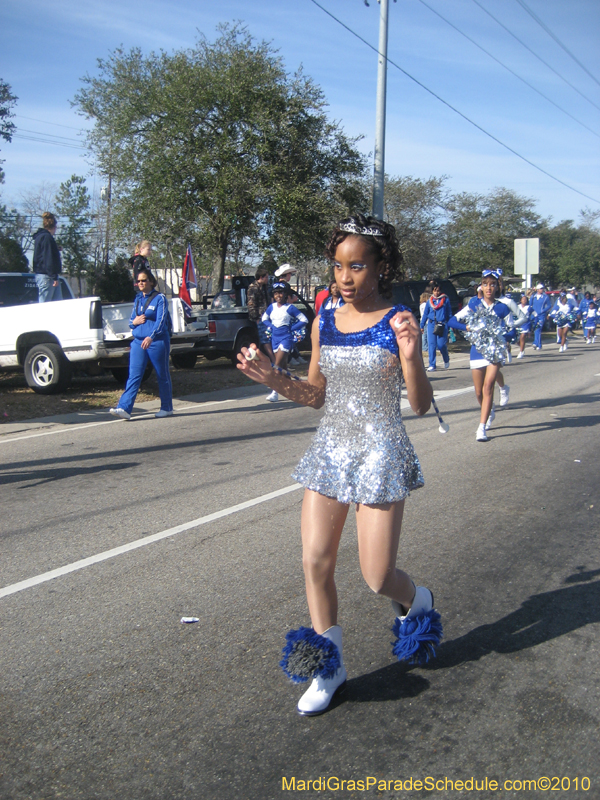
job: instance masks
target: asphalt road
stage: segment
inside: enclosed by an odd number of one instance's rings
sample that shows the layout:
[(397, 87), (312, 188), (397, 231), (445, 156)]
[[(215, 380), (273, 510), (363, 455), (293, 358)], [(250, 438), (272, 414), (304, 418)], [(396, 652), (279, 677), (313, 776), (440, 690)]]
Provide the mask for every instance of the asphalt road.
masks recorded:
[[(289, 477), (318, 423), (320, 413), (285, 402), (269, 405), (260, 386), (211, 398), (176, 400), (177, 416), (162, 421), (143, 413), (132, 422), (116, 421), (103, 412), (1, 428), (0, 519), (0, 796), (3, 800), (29, 798), (267, 800), (289, 796), (336, 798), (449, 797), (546, 797), (553, 788), (568, 797), (600, 798), (599, 700), (600, 696), (599, 422), (600, 350), (576, 339), (565, 355), (549, 346), (504, 370), (512, 391), (508, 408), (499, 410), (489, 443), (475, 443), (478, 416), (466, 356), (455, 357), (450, 370), (431, 375), (450, 433), (440, 436), (433, 414), (419, 420), (408, 410), (405, 424), (423, 464), (426, 485), (407, 501), (399, 564), (434, 591), (446, 634), (435, 663), (421, 669), (394, 663), (390, 647), (393, 618), (389, 601), (368, 591), (358, 569), (354, 519), (350, 514), (340, 549), (337, 575), (349, 681), (346, 693), (325, 716), (298, 718), (294, 707), (302, 689), (288, 683), (277, 666), (287, 629), (309, 623), (303, 588), (299, 534), (301, 494)], [(197, 624), (181, 624), (181, 616), (198, 616)], [(473, 790), (453, 782), (474, 779)]]

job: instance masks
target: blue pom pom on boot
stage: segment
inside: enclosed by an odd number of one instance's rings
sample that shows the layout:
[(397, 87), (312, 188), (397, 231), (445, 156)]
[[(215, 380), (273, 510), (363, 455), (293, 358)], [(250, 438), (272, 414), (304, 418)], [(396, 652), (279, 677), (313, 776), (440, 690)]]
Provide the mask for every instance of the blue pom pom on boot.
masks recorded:
[(295, 683), (305, 682), (312, 678), (311, 684), (298, 703), (297, 708), (298, 713), (304, 716), (315, 716), (327, 710), (333, 697), (344, 689), (347, 675), (342, 656), (342, 632), (340, 626), (334, 625), (322, 634), (317, 634), (313, 629), (303, 627), (288, 632), (282, 658), (280, 665), (287, 676)]
[(392, 631), (397, 638), (393, 645), (393, 652), (400, 661), (406, 661), (412, 664), (424, 664), (436, 655), (435, 649), (443, 637), (443, 631), (440, 614), (434, 609), (434, 598), (430, 590), (425, 587), (417, 586), (411, 608), (406, 615), (402, 615), (403, 608), (397, 601), (392, 601), (392, 605), (396, 614), (396, 618)]

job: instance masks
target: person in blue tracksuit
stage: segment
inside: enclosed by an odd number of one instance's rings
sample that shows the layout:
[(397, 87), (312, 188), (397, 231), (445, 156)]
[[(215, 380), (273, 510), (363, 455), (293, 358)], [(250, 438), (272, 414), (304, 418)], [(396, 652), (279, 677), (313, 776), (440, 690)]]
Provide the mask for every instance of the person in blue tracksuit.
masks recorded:
[[(495, 416), (493, 405), (494, 389), (497, 378), (500, 371), (501, 363), (491, 363), (472, 345), (470, 355), (470, 364), (476, 396), (481, 409), (480, 422), (476, 435), (476, 440), (482, 442), (488, 441), (487, 432)], [(484, 270), (481, 283), (483, 298), (476, 297), (470, 300), (468, 306), (460, 311), (448, 321), (449, 327), (461, 330), (468, 330), (467, 326), (462, 319), (482, 305), (492, 313), (504, 320), (511, 312), (508, 306), (496, 299), (499, 289), (499, 272), (492, 270)]]
[(156, 371), (161, 405), (159, 412), (154, 415), (158, 418), (173, 416), (172, 389), (169, 368), (170, 342), (170, 318), (166, 296), (156, 290), (156, 280), (149, 269), (143, 267), (138, 274), (138, 285), (140, 290), (135, 299), (129, 325), (133, 333), (130, 355), (128, 381), (124, 392), (120, 399), (116, 408), (110, 408), (110, 414), (125, 419), (129, 419), (149, 360)]
[(544, 289), (544, 285), (540, 283), (536, 287), (536, 293), (530, 299), (530, 303), (532, 310), (532, 314), (535, 318), (534, 327), (534, 342), (533, 346), (535, 350), (541, 350), (542, 346), (542, 332), (545, 321), (551, 306), (550, 300)]
[[(423, 334), (427, 325), (427, 334), (429, 361), (428, 371), (436, 371), (436, 352), (439, 348), (442, 355), (445, 369), (449, 368), (449, 357), (447, 345), (448, 341), (448, 321), (452, 315), (449, 297), (442, 293), (440, 283), (434, 280), (431, 284), (432, 295), (427, 302), (419, 325)], [(443, 326), (443, 332), (439, 334), (434, 333), (436, 324)]]

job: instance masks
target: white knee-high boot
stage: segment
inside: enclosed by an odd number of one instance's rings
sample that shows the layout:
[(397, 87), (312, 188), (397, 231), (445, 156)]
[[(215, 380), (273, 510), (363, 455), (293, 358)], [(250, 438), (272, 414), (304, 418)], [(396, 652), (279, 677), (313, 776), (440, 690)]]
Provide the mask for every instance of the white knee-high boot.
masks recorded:
[(332, 678), (314, 677), (311, 684), (298, 703), (297, 710), (299, 714), (307, 716), (319, 715), (327, 710), (333, 697), (345, 687), (347, 675), (342, 656), (342, 628), (338, 625), (334, 625), (321, 635), (334, 643), (339, 653), (340, 665)]

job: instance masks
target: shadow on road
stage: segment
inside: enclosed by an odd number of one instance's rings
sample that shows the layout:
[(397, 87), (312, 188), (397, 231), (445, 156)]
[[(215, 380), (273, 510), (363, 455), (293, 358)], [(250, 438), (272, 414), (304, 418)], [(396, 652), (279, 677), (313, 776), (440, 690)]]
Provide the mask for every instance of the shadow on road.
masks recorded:
[(588, 571), (579, 566), (578, 572), (566, 578), (567, 588), (531, 596), (515, 611), (491, 624), (479, 626), (458, 639), (442, 643), (438, 650), (438, 657), (426, 666), (427, 670), (447, 669), (467, 662), (476, 661), (491, 653), (514, 653), (552, 640), (592, 623), (600, 622), (600, 581), (593, 581), (600, 573), (600, 569)]

